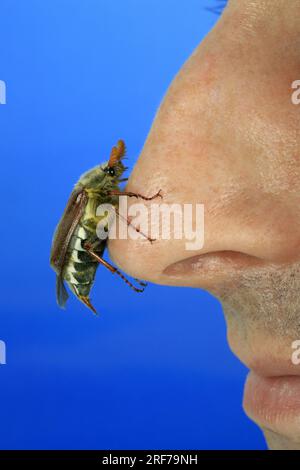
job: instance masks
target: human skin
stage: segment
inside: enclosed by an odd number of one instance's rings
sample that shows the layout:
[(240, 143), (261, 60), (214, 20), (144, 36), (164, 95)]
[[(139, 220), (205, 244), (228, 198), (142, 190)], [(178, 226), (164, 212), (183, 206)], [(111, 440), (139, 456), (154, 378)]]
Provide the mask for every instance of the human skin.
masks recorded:
[(244, 411), (262, 428), (270, 449), (300, 449), (300, 366), (292, 363), (292, 343), (300, 338), (300, 107), (292, 103), (292, 83), (300, 77), (300, 0), (231, 0), (214, 28), (195, 50), (172, 82), (158, 111), (138, 161), (128, 183), (127, 190), (150, 195), (162, 189), (164, 203), (203, 203), (205, 214), (205, 240), (203, 248), (195, 252), (186, 251), (185, 240), (157, 240), (152, 244), (143, 239), (112, 240), (109, 244), (111, 257), (119, 266), (133, 276), (164, 285), (187, 286), (206, 289), (220, 299), (227, 322), (229, 346), (250, 370), (244, 396)]

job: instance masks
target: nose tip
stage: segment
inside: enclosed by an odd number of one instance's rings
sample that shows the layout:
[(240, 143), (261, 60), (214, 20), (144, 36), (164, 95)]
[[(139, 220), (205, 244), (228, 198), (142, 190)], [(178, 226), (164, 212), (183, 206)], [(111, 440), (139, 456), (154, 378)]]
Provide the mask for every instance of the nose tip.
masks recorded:
[[(188, 181), (184, 176), (185, 162), (180, 150), (175, 154), (173, 150), (164, 152), (164, 157), (150, 145), (141, 155), (126, 189), (148, 196), (152, 195), (162, 188), (163, 200), (147, 201), (144, 203), (150, 211), (152, 204), (171, 206), (175, 204), (181, 207), (186, 203), (194, 207), (201, 204), (204, 210), (204, 245), (193, 250), (187, 250), (187, 240), (184, 236), (180, 239), (174, 237), (171, 230), (169, 239), (162, 239), (161, 235), (152, 243), (142, 237), (138, 239), (114, 240), (109, 241), (109, 249), (112, 259), (125, 271), (134, 277), (162, 284), (191, 285), (209, 289), (216, 283), (235, 278), (241, 270), (256, 266), (294, 261), (299, 254), (300, 227), (294, 216), (283, 199), (272, 194), (266, 194), (260, 188), (255, 189), (245, 181), (241, 182), (238, 176), (223, 173), (222, 179), (208, 178), (200, 162), (201, 171), (194, 163), (194, 170)], [(138, 201), (129, 198), (127, 207)], [(226, 186), (226, 178), (231, 179), (231, 188)], [(232, 191), (233, 178), (236, 178), (234, 191)]]

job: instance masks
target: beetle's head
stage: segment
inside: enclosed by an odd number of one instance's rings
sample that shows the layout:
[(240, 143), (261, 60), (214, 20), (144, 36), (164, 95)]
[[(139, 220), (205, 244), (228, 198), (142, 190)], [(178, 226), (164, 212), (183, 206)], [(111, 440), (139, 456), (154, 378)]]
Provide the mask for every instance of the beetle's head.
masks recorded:
[(110, 157), (108, 161), (88, 171), (82, 175), (78, 183), (79, 185), (84, 187), (87, 189), (95, 189), (108, 190), (118, 185), (122, 180), (121, 177), (123, 173), (127, 168), (123, 164), (122, 160), (125, 154), (126, 149), (123, 141), (119, 140), (117, 146), (112, 149)]
[(116, 146), (112, 148), (109, 160), (103, 165), (101, 167), (102, 170), (107, 177), (111, 179), (115, 179), (117, 183), (121, 176), (126, 169), (122, 161), (124, 157), (126, 152), (126, 148), (125, 144), (123, 140), (119, 140)]

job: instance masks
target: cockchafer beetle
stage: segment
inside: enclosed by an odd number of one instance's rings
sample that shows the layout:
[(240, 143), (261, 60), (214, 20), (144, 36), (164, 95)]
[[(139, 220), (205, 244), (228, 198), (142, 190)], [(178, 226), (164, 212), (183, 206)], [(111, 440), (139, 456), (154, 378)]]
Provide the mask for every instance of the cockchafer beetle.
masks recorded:
[[(103, 240), (98, 238), (96, 229), (99, 222), (105, 225), (109, 222), (97, 215), (97, 208), (100, 204), (107, 203), (113, 205), (118, 215), (118, 196), (140, 197), (145, 200), (151, 200), (161, 195), (160, 191), (152, 197), (146, 197), (136, 193), (123, 191), (119, 188), (119, 184), (128, 178), (121, 178), (126, 168), (122, 161), (126, 151), (124, 140), (119, 140), (116, 146), (112, 148), (109, 160), (84, 173), (74, 187), (63, 214), (54, 233), (50, 258), (50, 263), (56, 274), (56, 296), (58, 305), (63, 309), (69, 296), (64, 283), (65, 281), (76, 297), (95, 313), (97, 313), (90, 300), (90, 292), (94, 283), (95, 276), (99, 263), (114, 273), (118, 274), (135, 292), (142, 292), (147, 284), (137, 280), (141, 287), (137, 288), (115, 267), (102, 257), (107, 245), (107, 239)], [(151, 238), (145, 237), (152, 242)]]

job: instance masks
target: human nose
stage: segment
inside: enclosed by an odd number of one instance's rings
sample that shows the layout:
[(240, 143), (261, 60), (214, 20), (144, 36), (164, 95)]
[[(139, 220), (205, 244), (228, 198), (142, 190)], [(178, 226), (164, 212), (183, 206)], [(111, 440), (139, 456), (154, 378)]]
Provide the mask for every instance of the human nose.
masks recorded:
[[(300, 235), (299, 213), (297, 196), (287, 190), (294, 180), (290, 172), (295, 166), (290, 155), (286, 156), (285, 166), (280, 160), (276, 149), (270, 151), (270, 130), (267, 125), (259, 129), (255, 126), (249, 130), (249, 121), (229, 105), (231, 97), (226, 87), (232, 87), (232, 83), (209, 81), (207, 67), (202, 70), (189, 64), (171, 86), (160, 108), (137, 164), (129, 180), (128, 190), (148, 195), (154, 194), (161, 188), (164, 204), (189, 204), (193, 207), (202, 203), (204, 211), (204, 245), (192, 251), (186, 249), (187, 239), (171, 238), (167, 240), (157, 239), (153, 244), (144, 239), (111, 240), (109, 247), (112, 257), (124, 270), (136, 277), (164, 284), (189, 285), (209, 288), (217, 282), (237, 276), (241, 271), (253, 266), (289, 262), (298, 256)], [(241, 106), (248, 107), (249, 96)]]

